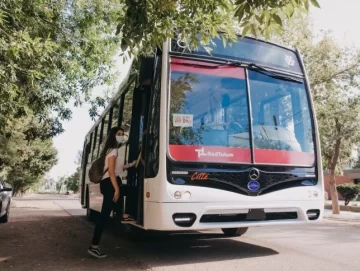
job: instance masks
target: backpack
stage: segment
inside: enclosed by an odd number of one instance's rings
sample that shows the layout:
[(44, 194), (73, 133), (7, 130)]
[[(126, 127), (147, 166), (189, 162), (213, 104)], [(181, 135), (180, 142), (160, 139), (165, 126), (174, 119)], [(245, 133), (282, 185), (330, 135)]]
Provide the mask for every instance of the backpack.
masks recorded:
[(104, 157), (100, 157), (95, 160), (92, 163), (88, 173), (89, 178), (90, 182), (95, 183), (100, 183), (101, 180), (103, 176), (108, 170), (107, 168), (104, 172), (105, 159)]
[[(104, 175), (108, 170), (108, 167), (104, 172), (105, 161), (106, 157), (100, 156), (100, 157), (93, 161), (93, 162), (90, 167), (88, 174), (90, 182), (94, 183), (96, 184), (101, 182), (102, 178)], [(107, 155), (109, 152), (108, 150)]]

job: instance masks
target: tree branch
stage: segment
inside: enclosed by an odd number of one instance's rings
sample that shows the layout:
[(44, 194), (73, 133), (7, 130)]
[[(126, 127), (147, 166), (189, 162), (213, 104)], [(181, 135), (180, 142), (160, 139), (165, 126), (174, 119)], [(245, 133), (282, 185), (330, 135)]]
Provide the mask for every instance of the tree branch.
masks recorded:
[(358, 62), (353, 65), (332, 75), (328, 77), (328, 78), (318, 82), (315, 82), (311, 84), (311, 88), (315, 87), (316, 86), (321, 84), (326, 83), (338, 76), (351, 70), (360, 65), (360, 62)]

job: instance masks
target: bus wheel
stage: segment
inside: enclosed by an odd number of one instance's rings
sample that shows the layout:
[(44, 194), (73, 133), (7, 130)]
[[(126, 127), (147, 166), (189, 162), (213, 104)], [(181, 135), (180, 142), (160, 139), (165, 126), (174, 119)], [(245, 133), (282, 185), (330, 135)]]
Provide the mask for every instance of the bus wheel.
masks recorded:
[(0, 223), (4, 223), (8, 222), (9, 218), (10, 208), (10, 206), (9, 206), (4, 216), (2, 217), (0, 217)]
[(86, 204), (87, 210), (86, 215), (89, 221), (94, 221), (95, 219), (94, 211), (91, 209), (90, 208), (90, 203), (89, 192), (87, 189), (86, 196)]
[(227, 236), (235, 237), (236, 236), (240, 236), (246, 233), (248, 229), (248, 227), (244, 227), (240, 228), (222, 228), (223, 233)]

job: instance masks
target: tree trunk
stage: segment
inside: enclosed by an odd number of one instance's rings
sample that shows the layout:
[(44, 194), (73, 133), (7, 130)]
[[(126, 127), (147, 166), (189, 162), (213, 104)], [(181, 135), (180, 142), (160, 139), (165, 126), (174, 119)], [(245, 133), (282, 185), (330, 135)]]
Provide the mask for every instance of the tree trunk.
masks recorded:
[[(335, 172), (339, 157), (340, 154), (341, 138), (338, 138), (335, 143), (334, 146), (334, 154), (329, 164), (330, 176), (330, 180), (329, 185), (330, 183), (330, 189), (332, 200), (332, 206), (333, 214), (340, 214), (340, 211), (338, 199), (338, 195), (336, 185), (336, 181)], [(340, 131), (341, 125), (338, 120), (339, 119), (335, 119), (337, 132), (340, 134)]]
[(330, 190), (332, 201), (332, 208), (333, 214), (340, 214), (340, 209), (338, 199), (338, 193), (336, 187), (335, 169), (331, 169), (330, 172), (330, 183), (329, 181), (330, 186)]

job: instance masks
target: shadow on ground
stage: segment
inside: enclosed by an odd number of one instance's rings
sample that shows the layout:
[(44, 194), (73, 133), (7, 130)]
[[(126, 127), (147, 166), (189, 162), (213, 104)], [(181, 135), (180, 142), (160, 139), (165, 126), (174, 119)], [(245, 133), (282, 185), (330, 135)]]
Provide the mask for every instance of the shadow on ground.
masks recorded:
[(9, 223), (0, 225), (0, 270), (140, 270), (167, 266), (231, 260), (240, 260), (246, 258), (270, 256), (279, 253), (269, 248), (263, 247), (240, 241), (242, 239), (227, 239), (221, 234), (191, 232), (187, 233), (151, 233), (134, 241), (120, 233), (112, 220), (108, 225), (107, 230), (102, 239), (103, 249), (110, 257), (106, 259), (100, 260), (91, 258), (86, 252), (92, 236), (93, 224), (87, 221), (85, 217), (64, 216), (51, 210), (23, 209), (14, 208), (13, 217)]

